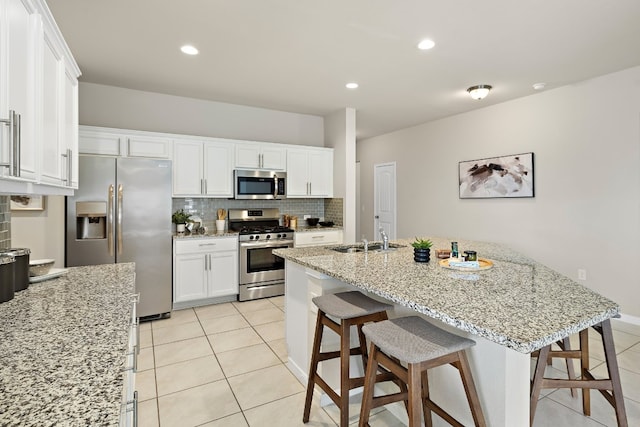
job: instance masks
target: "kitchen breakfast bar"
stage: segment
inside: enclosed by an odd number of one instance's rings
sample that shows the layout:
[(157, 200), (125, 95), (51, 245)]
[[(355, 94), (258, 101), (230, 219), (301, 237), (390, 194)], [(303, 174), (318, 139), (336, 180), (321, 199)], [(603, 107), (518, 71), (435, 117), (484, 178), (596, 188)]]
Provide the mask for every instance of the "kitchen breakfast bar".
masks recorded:
[[(399, 317), (418, 313), (439, 327), (474, 340), (476, 344), (470, 351), (470, 361), (488, 426), (529, 426), (531, 353), (588, 328), (600, 324), (609, 326), (609, 319), (619, 314), (618, 304), (533, 260), (499, 244), (459, 240), (460, 251), (475, 250), (480, 258), (492, 261), (492, 269), (459, 271), (442, 267), (435, 256), (427, 263), (414, 262), (411, 241), (399, 240), (392, 242), (404, 246), (390, 251), (340, 253), (329, 247), (279, 249), (273, 252), (286, 259), (286, 334), (290, 369), (306, 383), (316, 313), (312, 298), (323, 294), (356, 289), (371, 297), (395, 305), (388, 317)], [(465, 394), (455, 369), (443, 367), (430, 372), (429, 381), (434, 400), (466, 425), (472, 425), (473, 421), (465, 403)], [(331, 366), (332, 361), (325, 364), (323, 375), (334, 376), (333, 388), (337, 388), (337, 365)], [(450, 248), (450, 239), (432, 238), (434, 248)], [(389, 408), (401, 418), (404, 409), (401, 405)], [(352, 365), (352, 375), (362, 375), (361, 366)]]

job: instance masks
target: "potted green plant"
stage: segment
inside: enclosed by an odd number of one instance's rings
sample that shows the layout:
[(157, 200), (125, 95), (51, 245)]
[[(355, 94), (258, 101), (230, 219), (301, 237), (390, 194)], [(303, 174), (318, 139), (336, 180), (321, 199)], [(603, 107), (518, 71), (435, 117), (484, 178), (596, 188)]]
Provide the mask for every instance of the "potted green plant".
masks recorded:
[(179, 233), (184, 233), (185, 229), (185, 226), (189, 219), (190, 215), (191, 214), (185, 213), (183, 209), (180, 209), (172, 214), (172, 222), (177, 225), (176, 226), (176, 231)]
[(415, 241), (411, 244), (414, 249), (414, 261), (419, 262), (428, 262), (430, 259), (430, 249), (432, 245), (432, 241), (428, 239), (418, 238), (416, 237)]

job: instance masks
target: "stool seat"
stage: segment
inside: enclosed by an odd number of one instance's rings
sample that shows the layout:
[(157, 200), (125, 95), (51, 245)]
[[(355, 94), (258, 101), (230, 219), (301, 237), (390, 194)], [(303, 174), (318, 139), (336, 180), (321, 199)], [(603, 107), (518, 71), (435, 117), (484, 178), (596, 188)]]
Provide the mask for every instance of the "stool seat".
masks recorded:
[(365, 325), (362, 329), (366, 337), (373, 341), (384, 353), (409, 363), (417, 363), (435, 358), (466, 349), (475, 345), (474, 341), (448, 332), (434, 326), (422, 318), (415, 316), (408, 316)]
[(392, 306), (375, 300), (357, 291), (349, 291), (319, 296), (312, 299), (313, 303), (321, 310), (328, 315), (338, 319), (350, 319), (360, 317), (385, 311), (391, 309)]

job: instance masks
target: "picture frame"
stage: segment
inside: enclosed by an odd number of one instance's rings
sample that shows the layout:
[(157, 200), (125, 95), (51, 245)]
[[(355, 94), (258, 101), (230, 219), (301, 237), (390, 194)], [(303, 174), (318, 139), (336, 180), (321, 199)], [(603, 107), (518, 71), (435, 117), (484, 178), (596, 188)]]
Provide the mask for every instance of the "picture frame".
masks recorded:
[(13, 211), (44, 211), (45, 207), (45, 202), (46, 196), (36, 195), (10, 195), (10, 209)]
[(459, 199), (492, 198), (530, 198), (535, 197), (534, 184), (534, 152), (524, 153), (459, 162), (458, 172), (459, 178)]

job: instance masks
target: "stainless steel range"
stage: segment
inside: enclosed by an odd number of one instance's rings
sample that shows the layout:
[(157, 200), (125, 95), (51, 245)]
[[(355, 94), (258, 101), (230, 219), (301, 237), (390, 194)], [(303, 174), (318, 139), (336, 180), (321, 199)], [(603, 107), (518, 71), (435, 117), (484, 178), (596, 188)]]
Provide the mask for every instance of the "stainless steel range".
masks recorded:
[(290, 228), (279, 226), (279, 208), (266, 208), (264, 209), (229, 209), (228, 213), (230, 230), (239, 232), (239, 300), (244, 301), (280, 295), (284, 295), (284, 260), (272, 253), (273, 249), (293, 247), (294, 238), (294, 231)]

